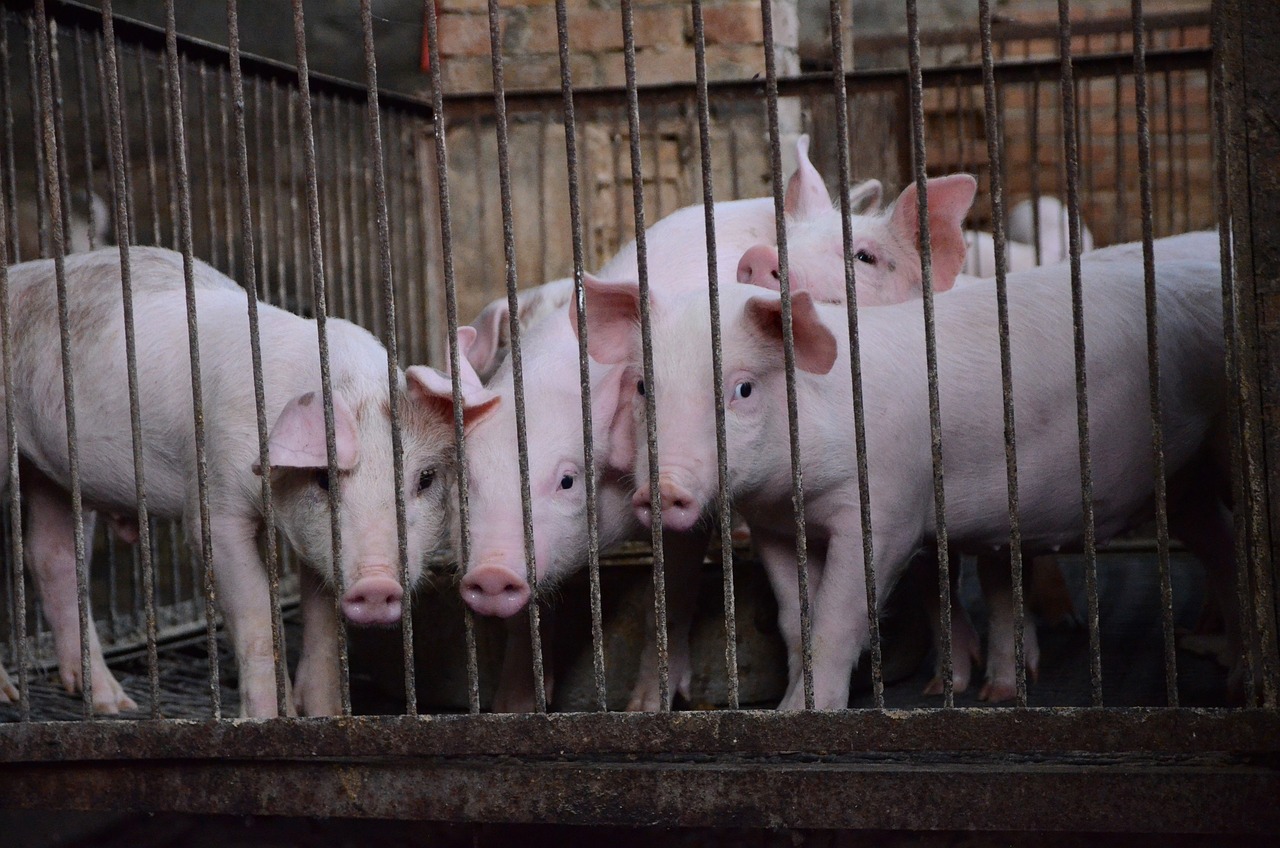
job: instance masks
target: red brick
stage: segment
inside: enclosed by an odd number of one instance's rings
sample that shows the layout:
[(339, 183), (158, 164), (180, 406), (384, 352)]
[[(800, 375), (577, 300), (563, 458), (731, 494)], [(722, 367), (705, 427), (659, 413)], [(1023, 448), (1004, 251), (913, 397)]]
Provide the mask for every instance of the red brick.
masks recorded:
[(490, 42), (487, 16), (470, 14), (466, 15), (446, 14), (439, 19), (439, 43), (442, 56), (490, 56)]
[(633, 31), (635, 43), (638, 48), (662, 46), (673, 47), (691, 43), (691, 13), (686, 5), (673, 5), (671, 6), (637, 10), (633, 14)]
[(759, 6), (755, 4), (737, 4), (703, 9), (705, 39), (708, 45), (717, 44), (763, 44), (763, 26)]

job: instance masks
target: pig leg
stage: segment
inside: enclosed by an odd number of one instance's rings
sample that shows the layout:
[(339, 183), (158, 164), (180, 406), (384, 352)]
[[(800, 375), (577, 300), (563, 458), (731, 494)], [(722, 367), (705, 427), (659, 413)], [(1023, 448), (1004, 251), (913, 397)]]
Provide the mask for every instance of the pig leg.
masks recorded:
[[(842, 709), (847, 707), (851, 674), (862, 652), (870, 643), (870, 630), (862, 556), (861, 532), (846, 532), (833, 533), (829, 540), (826, 561), (813, 603), (813, 674), (814, 704), (816, 709)], [(914, 544), (905, 544), (906, 534), (900, 540), (887, 533), (877, 534), (876, 562), (883, 565), (877, 569), (879, 598), (885, 597), (913, 553)], [(804, 709), (803, 687), (793, 687), (778, 708), (784, 710)], [(858, 514), (832, 517), (830, 527), (860, 527)]]
[(303, 617), (302, 651), (295, 677), (292, 701), (298, 715), (314, 716), (337, 715), (341, 714), (341, 687), (339, 667), (339, 625), (335, 608), (334, 592), (311, 567), (305, 565), (299, 571), (300, 581), (301, 609)]
[[(787, 650), (788, 684), (782, 703), (798, 702), (800, 709), (804, 704), (802, 623), (799, 598), (798, 568), (794, 538), (753, 530), (752, 538), (777, 600), (779, 630)], [(808, 559), (808, 583), (811, 611), (823, 576), (825, 559), (821, 556), (811, 553)], [(865, 595), (862, 604), (865, 609)]]
[(1026, 560), (1028, 576), (1026, 596), (1027, 609), (1047, 626), (1058, 626), (1080, 621), (1056, 555), (1047, 554), (1032, 557)]
[[(950, 556), (950, 574), (951, 642), (953, 691), (960, 694), (966, 691), (971, 679), (973, 664), (981, 661), (980, 641), (967, 612), (958, 596), (958, 580), (961, 557), (953, 552)], [(934, 635), (936, 654), (938, 658), (934, 676), (922, 692), (927, 696), (940, 695), (944, 692), (942, 655), (943, 647), (939, 598), (936, 591), (926, 591), (924, 600), (930, 625)], [(925, 550), (925, 556), (936, 562), (936, 551)], [(937, 584), (937, 571), (935, 567), (930, 569), (935, 578), (930, 589)]]
[[(527, 609), (505, 620), (506, 638), (502, 669), (492, 705), (493, 713), (535, 712), (536, 708), (536, 693), (534, 687), (532, 637)], [(552, 642), (553, 614), (544, 607), (540, 607), (539, 628), (543, 662), (543, 683), (547, 704), (551, 704), (554, 688), (554, 674), (551, 650)]]
[[(1005, 553), (987, 552), (977, 556), (978, 573), (989, 612), (987, 679), (979, 694), (979, 699), (994, 703), (1013, 699), (1016, 695), (1015, 628), (1015, 607), (1012, 590), (1011, 558)], [(1023, 644), (1026, 673), (1032, 681), (1038, 678), (1039, 651), (1035, 624), (1028, 614), (1024, 621)]]
[[(261, 718), (278, 716), (277, 708), (268, 578), (257, 547), (258, 527), (254, 524), (234, 516), (213, 516), (211, 522), (215, 555), (212, 566), (219, 606), (234, 647), (239, 675), (241, 717)], [(186, 527), (199, 528), (198, 511), (189, 508), (186, 520)], [(191, 539), (196, 557), (200, 554), (199, 532)], [(292, 714), (294, 704), (286, 697), (286, 710)]]
[(0, 666), (0, 703), (7, 703), (19, 701), (19, 694), (16, 688), (12, 684), (3, 666)]
[[(28, 506), (26, 538), (26, 551), (30, 568), (54, 637), (62, 683), (69, 693), (81, 692), (82, 680), (80, 628), (74, 540), (74, 520), (69, 497), (53, 483), (34, 473), (26, 473), (21, 486)], [(90, 679), (94, 712), (111, 714), (137, 709), (137, 705), (128, 695), (106, 666), (97, 632), (90, 617), (87, 635), (90, 658)], [(86, 540), (92, 539), (94, 524), (92, 512), (84, 515), (84, 533)]]
[[(671, 699), (678, 693), (689, 700), (692, 670), (690, 636), (698, 594), (701, 570), (710, 534), (702, 529), (686, 533), (664, 532), (664, 578), (666, 591), (668, 642), (668, 694)], [(627, 707), (628, 711), (659, 711), (661, 705), (656, 620), (654, 610), (652, 580), (646, 592), (646, 642), (641, 655), (638, 678), (633, 688)]]
[(1202, 635), (1198, 638), (1183, 638), (1183, 646), (1193, 650), (1197, 648), (1216, 657), (1220, 664), (1233, 669), (1232, 686), (1243, 669), (1241, 664), (1243, 644), (1240, 625), (1232, 522), (1224, 505), (1215, 497), (1203, 497), (1187, 492), (1182, 498), (1171, 498), (1169, 519), (1171, 534), (1184, 543), (1206, 569), (1207, 606), (1215, 606), (1221, 611), (1224, 637)]

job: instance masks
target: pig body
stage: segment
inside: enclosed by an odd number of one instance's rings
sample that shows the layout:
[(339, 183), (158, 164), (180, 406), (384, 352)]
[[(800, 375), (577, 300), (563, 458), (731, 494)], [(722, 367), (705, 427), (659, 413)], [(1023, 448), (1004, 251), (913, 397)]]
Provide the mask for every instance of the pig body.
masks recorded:
[[(522, 356), (537, 580), (549, 586), (586, 564), (589, 541), (585, 506), (582, 428), (577, 420), (581, 406), (576, 332), (568, 319), (569, 296), (554, 311), (522, 328)], [(524, 553), (514, 401), (514, 375), (510, 361), (504, 361), (486, 387), (504, 401), (468, 434), (472, 554), (462, 585), (463, 598), (478, 613), (511, 617), (522, 610), (529, 597)], [(621, 387), (621, 370), (592, 363), (593, 446), (599, 503), (599, 545), (602, 550), (636, 535), (641, 528), (631, 507), (630, 465), (632, 457), (629, 434), (623, 444), (609, 439)], [(703, 206), (684, 207), (647, 230), (647, 259), (654, 287), (670, 293), (707, 291), (708, 275)], [(692, 673), (688, 641), (699, 569), (706, 551), (706, 532), (665, 534), (671, 690), (687, 695)], [(768, 197), (715, 204), (718, 274), (722, 284), (733, 278), (738, 259), (749, 246), (775, 236), (774, 204)], [(660, 706), (655, 634), (651, 626), (628, 708), (652, 710)], [(494, 707), (513, 711), (533, 708), (529, 669), (508, 663)], [(635, 241), (625, 246), (599, 273), (605, 278), (635, 278), (639, 271)], [(519, 622), (509, 630), (508, 655), (528, 656), (528, 628)], [(471, 362), (486, 362), (492, 354), (484, 348)], [(498, 302), (493, 309), (505, 323), (505, 302)], [(487, 336), (478, 328), (477, 344)]]
[[(354, 624), (395, 624), (401, 604), (388, 403), (399, 403), (403, 428), (410, 581), (416, 580), (424, 557), (442, 536), (452, 413), (423, 389), (425, 369), (411, 368), (389, 395), (385, 350), (370, 334), (344, 321), (331, 318), (328, 327), (341, 496), (343, 613)], [(256, 717), (277, 714), (267, 579), (257, 548), (263, 518), (245, 292), (203, 262), (195, 265), (208, 471), (209, 517), (217, 598), (236, 649), (243, 714)], [(292, 703), (306, 714), (330, 714), (338, 711), (337, 628), (327, 489), (329, 485), (315, 323), (259, 303), (267, 421), (274, 421), (269, 442), (276, 527), (314, 571), (303, 568), (304, 646)], [(159, 518), (183, 518), (197, 553), (201, 544), (182, 256), (159, 248), (130, 249), (133, 273), (143, 454), (149, 512)], [(69, 298), (82, 492), (86, 505), (118, 515), (132, 516), (135, 500), (118, 251), (109, 249), (68, 257), (66, 271)], [(58, 334), (52, 261), (39, 261), (10, 268), (11, 296), (15, 311), (13, 404), (21, 453), (59, 490), (69, 483), (60, 360), (49, 351)]]
[[(815, 695), (820, 709), (845, 706), (851, 669), (868, 639), (855, 456), (849, 439), (852, 414), (845, 311), (798, 296), (793, 300), (805, 505), (812, 566)], [(736, 508), (747, 518), (779, 598), (781, 627), (788, 640), (793, 674), (783, 708), (802, 707), (794, 549), (787, 432), (777, 299), (738, 286), (722, 295), (731, 488)], [(1027, 271), (1009, 288), (1023, 539), (1032, 548), (1077, 544), (1082, 531), (1075, 418), (1075, 390), (1069, 276), (1062, 266)], [(883, 598), (911, 555), (933, 536), (932, 471), (922, 319), (917, 305), (859, 311), (876, 574)], [(936, 302), (948, 535), (956, 545), (989, 549), (1006, 543), (1008, 531), (1000, 374), (993, 285), (966, 287)], [(1101, 540), (1122, 531), (1144, 515), (1152, 495), (1150, 427), (1145, 405), (1147, 372), (1142, 270), (1128, 263), (1096, 264), (1085, 275), (1085, 319), (1097, 532)], [(1190, 467), (1223, 409), (1223, 357), (1217, 268), (1209, 263), (1169, 263), (1159, 269), (1161, 348), (1167, 467), (1171, 474)], [(707, 503), (714, 492), (714, 436), (708, 437), (711, 405), (708, 322), (701, 299), (654, 300), (654, 350), (663, 502)], [(593, 291), (588, 303), (593, 355), (636, 368), (638, 344), (626, 303), (614, 290), (611, 308)], [(1220, 554), (1212, 574), (1230, 573), (1229, 553)], [(701, 513), (672, 509), (673, 527)], [(637, 461), (637, 480), (647, 480), (643, 453)], [(678, 423), (661, 415), (663, 409), (682, 410)]]
[[(1033, 265), (1035, 246), (1038, 242), (1040, 253), (1040, 264), (1052, 264), (1068, 260), (1070, 255), (1069, 222), (1067, 209), (1057, 197), (1043, 196), (1034, 201), (1028, 198), (1016, 204), (1010, 209), (1007, 231), (1009, 239), (1032, 246)], [(1088, 227), (1081, 221), (1081, 254), (1094, 250), (1094, 240)], [(1038, 205), (1039, 229), (1035, 225), (1035, 210)], [(986, 276), (995, 273), (992, 265)]]
[[(994, 236), (989, 232), (966, 230), (964, 234), (968, 247), (962, 272), (970, 277), (981, 278), (993, 277), (996, 273)], [(1006, 239), (1008, 271), (1012, 273), (1027, 270), (1037, 265), (1034, 246), (1011, 239)]]

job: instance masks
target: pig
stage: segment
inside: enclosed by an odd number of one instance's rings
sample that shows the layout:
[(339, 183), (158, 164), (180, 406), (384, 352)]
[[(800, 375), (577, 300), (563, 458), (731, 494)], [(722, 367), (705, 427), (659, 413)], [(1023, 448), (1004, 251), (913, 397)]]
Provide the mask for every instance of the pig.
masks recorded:
[[(536, 567), (540, 587), (550, 587), (586, 562), (588, 542), (584, 488), (582, 427), (575, 420), (581, 407), (576, 333), (566, 319), (569, 297), (553, 313), (521, 327)], [(467, 604), (477, 613), (509, 619), (507, 660), (494, 707), (502, 711), (528, 710), (534, 702), (528, 663), (509, 658), (529, 655), (528, 628), (521, 615), (530, 596), (523, 545), (523, 524), (515, 443), (514, 374), (509, 360), (503, 362), (486, 386), (504, 401), (467, 433), (472, 543), (460, 589)], [(631, 508), (630, 447), (612, 445), (607, 438), (620, 389), (620, 370), (591, 365), (594, 458), (599, 497), (599, 544), (602, 551), (642, 530)], [(706, 292), (708, 276), (703, 206), (684, 207), (647, 230), (647, 256), (655, 289)], [(692, 673), (688, 641), (699, 568), (705, 555), (706, 529), (665, 535), (671, 692), (688, 696)], [(720, 281), (732, 280), (739, 257), (750, 246), (773, 237), (776, 226), (772, 198), (756, 198), (715, 204), (718, 271)], [(653, 710), (661, 706), (654, 635), (652, 626), (627, 708)], [(488, 307), (476, 323), (476, 341), (466, 356), (477, 372), (492, 361), (500, 332), (483, 329), (507, 321), (505, 298)], [(600, 272), (613, 275), (638, 273), (636, 243), (631, 241)], [(856, 201), (867, 203), (876, 190), (863, 184)], [(565, 280), (541, 288), (556, 292)], [(547, 689), (553, 681), (547, 664)]]
[[(792, 291), (807, 291), (818, 301), (842, 304), (846, 298), (842, 212), (833, 204), (820, 175), (808, 160), (808, 136), (801, 136), (797, 143), (798, 168), (787, 184), (785, 202), (789, 281)], [(923, 285), (918, 240), (917, 188), (914, 182), (906, 187), (889, 210), (878, 214), (854, 214), (850, 220), (858, 306), (886, 305), (920, 297)], [(976, 193), (977, 181), (965, 173), (930, 179), (927, 186), (928, 216), (931, 236), (934, 290), (939, 293), (951, 289), (965, 266), (967, 248), (963, 223)], [(778, 290), (779, 260), (776, 245), (771, 241), (753, 245), (741, 255), (734, 277), (738, 282)]]
[(16, 702), (19, 698), (18, 690), (13, 685), (8, 675), (3, 666), (0, 666), (0, 703), (5, 703)]
[[(334, 714), (339, 710), (335, 589), (340, 568), (343, 616), (354, 625), (389, 626), (400, 621), (402, 599), (421, 573), (424, 557), (444, 536), (445, 499), (451, 468), (453, 406), (425, 388), (442, 375), (417, 365), (399, 373), (394, 397), (388, 392), (386, 350), (367, 332), (339, 318), (327, 322), (339, 480), (329, 479), (315, 322), (259, 303), (264, 383), (275, 525), (309, 567), (300, 570), (305, 645), (285, 710), (310, 715)], [(243, 717), (277, 715), (267, 576), (258, 551), (263, 512), (245, 291), (213, 268), (195, 261), (208, 469), (209, 519), (217, 600), (237, 655)], [(154, 517), (184, 519), (197, 554), (201, 548), (182, 256), (159, 248), (130, 248), (139, 343), (138, 370), (148, 506)], [(71, 321), (82, 493), (86, 505), (117, 516), (133, 517), (135, 492), (124, 352), (119, 250), (111, 248), (70, 256), (65, 262)], [(9, 269), (14, 323), (14, 408), (20, 452), (49, 488), (38, 508), (54, 518), (69, 518), (67, 445), (59, 358), (48, 353), (58, 334), (52, 261), (41, 260)], [(392, 401), (401, 411), (410, 586), (400, 585), (389, 416)], [(341, 485), (342, 561), (333, 563), (327, 489)], [(464, 399), (464, 417), (483, 414), (499, 401), (472, 390)], [(48, 565), (50, 573), (70, 574), (64, 545)], [(76, 643), (79, 633), (56, 633), (58, 641)]]
[[(1027, 245), (1032, 245), (1032, 264), (1034, 264), (1034, 246), (1038, 244), (1040, 253), (1039, 264), (1053, 264), (1069, 260), (1070, 253), (1068, 211), (1061, 201), (1054, 197), (1042, 196), (1036, 200), (1026, 199), (1014, 205), (1010, 211), (1007, 232), (1009, 239)], [(1081, 254), (1094, 250), (1094, 239), (1088, 227), (1081, 220)], [(1039, 228), (1035, 228), (1035, 219), (1038, 206)], [(994, 266), (990, 265), (987, 275), (994, 274)]]
[[(962, 275), (973, 278), (984, 278), (994, 276), (996, 272), (994, 235), (982, 231), (966, 230), (964, 236), (968, 247), (964, 264), (962, 268)], [(1007, 272), (1016, 272), (1028, 269), (1037, 265), (1034, 246), (1011, 239), (1006, 239), (1007, 257)]]
[[(805, 505), (812, 574), (815, 706), (828, 709), (846, 706), (850, 671), (870, 638), (863, 577), (859, 498), (850, 431), (851, 395), (846, 311), (801, 291), (792, 300)], [(805, 706), (800, 676), (797, 585), (782, 364), (780, 299), (753, 286), (731, 286), (721, 296), (731, 491), (736, 508), (746, 517), (779, 599), (780, 626), (789, 648), (790, 682), (781, 709)], [(623, 402), (633, 410), (615, 425), (639, 433), (644, 422), (638, 391), (654, 391), (658, 410), (680, 410), (680, 417), (658, 414), (662, 518), (674, 530), (697, 523), (716, 493), (709, 326), (704, 297), (651, 294), (656, 386), (639, 386), (638, 288), (630, 281), (591, 281), (586, 296), (592, 358), (629, 370)], [(1068, 268), (1062, 265), (1024, 271), (1009, 289), (1023, 540), (1032, 548), (1076, 544), (1082, 532), (1076, 426), (1074, 369)], [(907, 561), (933, 534), (932, 469), (922, 318), (918, 305), (908, 303), (859, 312), (876, 574), (882, 599)], [(974, 284), (936, 301), (948, 537), (961, 548), (988, 549), (1007, 543), (1003, 423), (993, 284)], [(1086, 265), (1084, 291), (1097, 536), (1105, 540), (1145, 516), (1152, 496), (1143, 281), (1139, 265), (1119, 262)], [(1158, 267), (1167, 469), (1171, 475), (1193, 472), (1224, 412), (1225, 390), (1219, 273), (1214, 263), (1169, 262)], [(1219, 544), (1225, 523), (1214, 487), (1187, 485), (1175, 501), (1178, 531), (1203, 560), (1224, 604), (1231, 604), (1231, 546)], [(641, 451), (636, 460), (637, 500), (647, 497), (647, 459)]]

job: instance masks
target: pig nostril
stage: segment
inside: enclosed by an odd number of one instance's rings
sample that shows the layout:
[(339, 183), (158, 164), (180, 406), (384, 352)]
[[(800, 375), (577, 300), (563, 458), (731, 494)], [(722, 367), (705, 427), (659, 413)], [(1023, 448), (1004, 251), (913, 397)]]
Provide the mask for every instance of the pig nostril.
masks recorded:
[(775, 269), (770, 271), (771, 276), (776, 280), (780, 280), (780, 275), (778, 270)]

